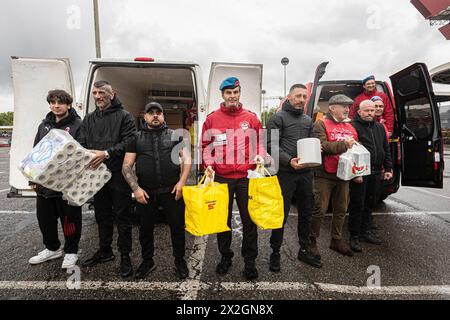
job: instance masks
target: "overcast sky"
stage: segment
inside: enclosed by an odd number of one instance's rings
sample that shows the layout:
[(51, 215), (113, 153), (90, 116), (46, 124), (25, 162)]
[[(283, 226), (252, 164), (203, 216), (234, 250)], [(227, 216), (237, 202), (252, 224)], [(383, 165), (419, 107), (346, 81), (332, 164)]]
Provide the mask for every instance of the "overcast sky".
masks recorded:
[[(200, 0), (155, 0), (149, 1), (99, 0), (102, 56), (106, 58), (133, 58), (137, 56), (150, 56), (156, 59), (194, 61), (201, 65), (206, 83), (211, 62), (215, 61), (260, 63), (264, 65), (263, 87), (269, 96), (280, 96), (283, 91), (283, 71), (280, 61), (284, 55), (291, 60), (287, 68), (287, 83), (305, 82), (313, 78), (316, 66), (323, 61), (330, 61), (324, 79), (360, 79), (372, 73), (380, 80), (415, 62), (424, 62), (431, 68), (450, 61), (450, 41), (445, 40), (436, 27), (432, 27), (407, 0), (329, 0), (325, 1), (287, 0), (232, 0), (224, 1)], [(78, 97), (86, 75), (89, 59), (95, 57), (92, 0), (16, 0), (0, 2), (1, 17), (0, 22), (0, 112), (12, 110), (13, 104), (10, 56), (70, 58)]]

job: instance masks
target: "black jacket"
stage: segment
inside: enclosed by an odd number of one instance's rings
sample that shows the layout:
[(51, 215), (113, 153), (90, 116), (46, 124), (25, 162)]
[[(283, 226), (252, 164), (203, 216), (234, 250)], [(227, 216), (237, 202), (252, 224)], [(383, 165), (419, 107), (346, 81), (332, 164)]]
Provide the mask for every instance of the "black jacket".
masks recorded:
[[(136, 174), (138, 178), (139, 185), (149, 192), (154, 193), (159, 193), (170, 192), (175, 184), (179, 181), (181, 169), (178, 160), (178, 154), (182, 147), (182, 137), (172, 140), (173, 134), (173, 130), (169, 129), (165, 123), (162, 127), (157, 129), (149, 129), (145, 126), (135, 134), (135, 139), (132, 141), (126, 151), (136, 153)], [(175, 163), (170, 157), (174, 153)]]
[(372, 173), (379, 173), (384, 166), (385, 171), (392, 171), (392, 161), (391, 159), (389, 145), (383, 125), (375, 121), (368, 122), (360, 118), (359, 114), (356, 113), (352, 123), (358, 134), (358, 141), (371, 153), (371, 167)]
[[(55, 116), (52, 112), (49, 112), (46, 117), (39, 126), (34, 142), (33, 146), (36, 146), (48, 133), (52, 129), (59, 129), (67, 131), (76, 140), (79, 136), (82, 122), (80, 118), (74, 108), (69, 108), (69, 116), (57, 122)], [(61, 197), (62, 193), (51, 190), (44, 187), (40, 185), (37, 185), (36, 190), (37, 194), (46, 198), (55, 197)]]
[(111, 103), (111, 106), (102, 111), (98, 108), (94, 111), (86, 115), (82, 123), (80, 136), (78, 140), (82, 146), (90, 150), (105, 150), (109, 153), (110, 158), (104, 162), (108, 168), (114, 173), (121, 172), (126, 146), (133, 137), (136, 130), (134, 118), (129, 112), (124, 109), (119, 99), (115, 96)]
[[(278, 150), (279, 154), (279, 170), (287, 172), (294, 172), (301, 173), (312, 170), (310, 169), (294, 170), (290, 165), (290, 159), (297, 157), (297, 140), (314, 136), (313, 135), (313, 128), (312, 119), (308, 116), (304, 114), (303, 109), (294, 109), (287, 99), (283, 104), (282, 110), (274, 114), (270, 119), (267, 125), (268, 133), (268, 139), (269, 153), (273, 156)], [(273, 135), (273, 129), (279, 129), (279, 145), (271, 145), (271, 138)]]

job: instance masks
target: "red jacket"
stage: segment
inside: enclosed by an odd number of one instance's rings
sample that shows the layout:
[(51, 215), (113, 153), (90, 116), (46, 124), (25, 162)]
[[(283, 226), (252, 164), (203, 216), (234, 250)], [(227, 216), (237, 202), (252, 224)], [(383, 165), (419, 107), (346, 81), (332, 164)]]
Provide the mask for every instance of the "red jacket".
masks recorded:
[(385, 125), (390, 133), (392, 134), (394, 126), (395, 117), (393, 108), (388, 96), (384, 93), (375, 90), (369, 93), (365, 91), (359, 95), (354, 99), (354, 103), (350, 110), (349, 117), (353, 119), (356, 112), (359, 108), (360, 103), (365, 100), (370, 100), (374, 96), (378, 96), (382, 98), (384, 105), (384, 112), (380, 119), (385, 119)]
[(254, 160), (256, 155), (266, 156), (266, 152), (264, 147), (263, 130), (262, 125), (255, 114), (245, 109), (241, 105), (237, 108), (233, 109), (228, 108), (221, 104), (220, 109), (208, 115), (203, 125), (202, 132), (202, 163), (204, 168), (211, 166), (218, 175), (227, 178), (242, 178), (247, 176), (247, 170), (254, 170), (256, 166)]

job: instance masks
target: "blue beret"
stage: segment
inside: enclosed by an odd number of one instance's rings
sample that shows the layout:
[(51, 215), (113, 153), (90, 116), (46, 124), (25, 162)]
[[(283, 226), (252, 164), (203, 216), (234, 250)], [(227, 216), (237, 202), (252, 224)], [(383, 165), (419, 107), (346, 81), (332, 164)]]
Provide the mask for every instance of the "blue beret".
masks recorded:
[(369, 75), (371, 76), (368, 76), (362, 80), (362, 84), (364, 85), (367, 81), (371, 80), (375, 80), (375, 77), (373, 75)]
[(220, 86), (220, 90), (222, 91), (225, 89), (233, 89), (240, 85), (239, 79), (235, 77), (229, 77), (224, 80), (223, 81)]

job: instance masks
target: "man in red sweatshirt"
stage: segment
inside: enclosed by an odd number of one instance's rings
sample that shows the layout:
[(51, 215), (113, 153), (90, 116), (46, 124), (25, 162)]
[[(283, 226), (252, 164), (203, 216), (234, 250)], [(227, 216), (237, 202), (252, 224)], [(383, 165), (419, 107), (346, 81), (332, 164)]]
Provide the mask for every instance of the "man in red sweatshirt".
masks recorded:
[[(228, 225), (231, 229), (231, 222), (234, 196), (236, 193), (236, 201), (238, 206), (243, 227), (242, 255), (245, 262), (244, 275), (249, 281), (258, 277), (255, 261), (258, 253), (257, 244), (257, 227), (250, 219), (248, 209), (248, 187), (249, 183), (247, 170), (254, 170), (257, 162), (262, 162), (266, 154), (263, 144), (262, 133), (262, 126), (256, 115), (244, 108), (240, 102), (241, 88), (239, 80), (234, 77), (229, 77), (223, 81), (220, 87), (222, 94), (223, 101), (218, 109), (207, 116), (202, 129), (202, 160), (208, 176), (215, 174), (215, 181), (228, 184), (229, 194), (229, 202)], [(228, 231), (217, 234), (219, 251), (222, 257), (216, 269), (217, 274), (226, 274), (231, 266), (234, 253), (231, 249), (232, 231)]]
[(350, 110), (349, 116), (352, 120), (359, 107), (360, 103), (365, 100), (370, 100), (373, 96), (378, 96), (382, 99), (384, 106), (384, 112), (382, 116), (383, 121), (388, 131), (388, 138), (392, 135), (394, 126), (394, 122), (395, 120), (393, 107), (389, 98), (385, 93), (376, 90), (376, 85), (375, 76), (371, 75), (362, 80), (364, 91), (354, 99), (354, 103)]

